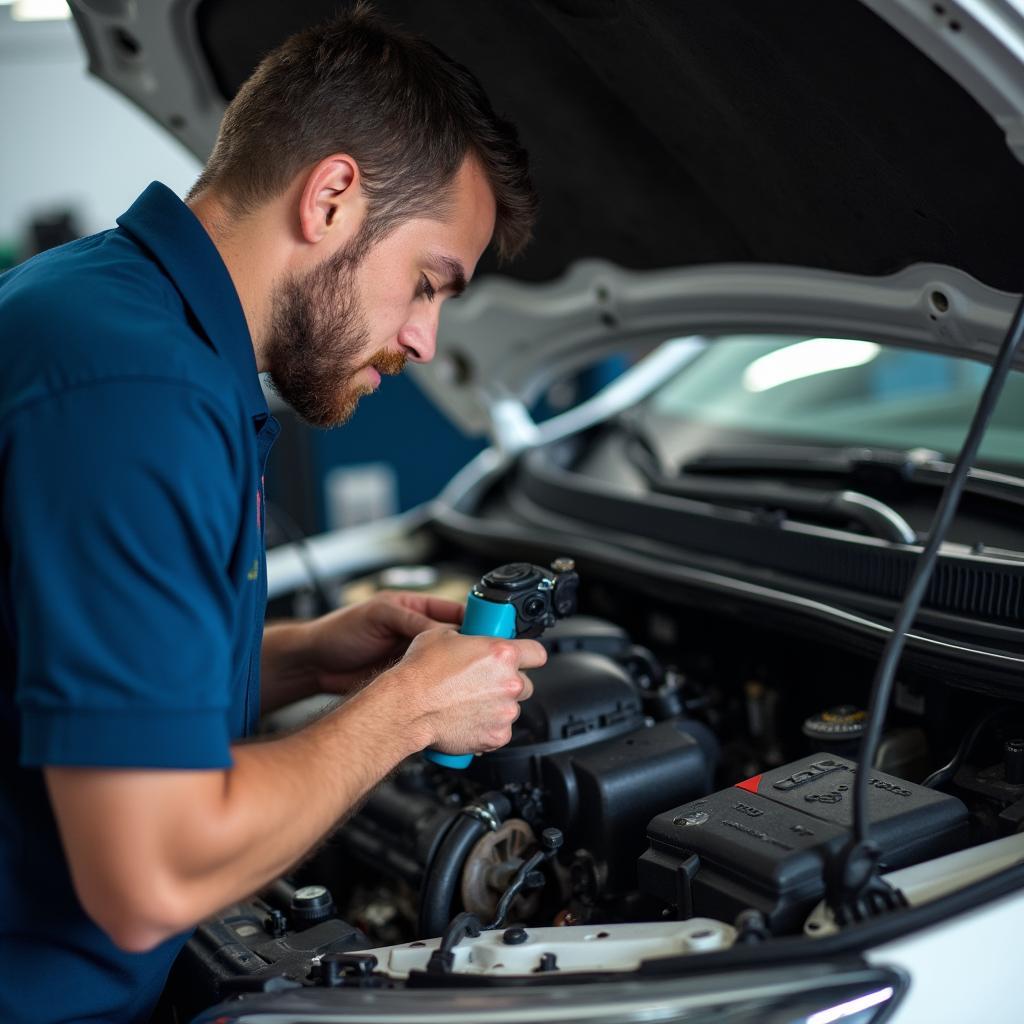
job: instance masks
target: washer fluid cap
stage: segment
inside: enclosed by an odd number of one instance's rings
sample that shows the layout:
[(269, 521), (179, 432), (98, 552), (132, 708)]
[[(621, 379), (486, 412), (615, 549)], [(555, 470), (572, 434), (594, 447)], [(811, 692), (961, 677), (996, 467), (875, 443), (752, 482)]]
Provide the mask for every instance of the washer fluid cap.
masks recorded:
[(292, 897), (289, 917), (293, 926), (298, 930), (302, 930), (333, 916), (335, 912), (335, 906), (331, 893), (326, 887), (318, 885), (309, 885), (297, 889)]
[(803, 734), (811, 739), (821, 741), (858, 741), (864, 733), (867, 717), (867, 712), (852, 705), (841, 705), (821, 712), (805, 720), (802, 727)]

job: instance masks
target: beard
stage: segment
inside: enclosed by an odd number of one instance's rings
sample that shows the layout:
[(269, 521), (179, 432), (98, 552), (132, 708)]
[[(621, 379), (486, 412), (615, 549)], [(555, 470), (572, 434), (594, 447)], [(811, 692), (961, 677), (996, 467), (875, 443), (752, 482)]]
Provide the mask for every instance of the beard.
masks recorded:
[(384, 347), (366, 359), (370, 333), (356, 287), (355, 273), (368, 247), (363, 237), (357, 237), (351, 244), (301, 276), (287, 277), (275, 290), (271, 300), (271, 321), (265, 349), (271, 369), (270, 385), (301, 418), (315, 427), (330, 428), (348, 421), (354, 413), (360, 398), (375, 390), (371, 385), (355, 380), (360, 370), (370, 366), (383, 376), (399, 374), (405, 368), (406, 355)]

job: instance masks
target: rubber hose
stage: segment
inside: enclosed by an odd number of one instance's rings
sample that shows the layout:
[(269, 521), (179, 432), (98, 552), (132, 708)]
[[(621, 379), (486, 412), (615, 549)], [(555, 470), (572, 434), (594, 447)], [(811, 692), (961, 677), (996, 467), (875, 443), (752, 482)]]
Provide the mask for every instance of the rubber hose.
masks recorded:
[[(474, 845), (489, 829), (487, 823), (465, 811), (447, 832), (440, 848), (425, 872), (420, 900), (418, 928), (420, 937), (427, 938), (442, 935), (451, 920), (451, 909), (460, 880), (463, 866)], [(499, 792), (490, 792), (478, 800), (476, 804), (487, 805), (494, 818), (500, 823), (509, 815), (511, 806), (507, 798)]]
[(296, 891), (296, 887), (280, 877), (259, 894), (265, 902), (286, 914), (290, 912), (292, 899)]

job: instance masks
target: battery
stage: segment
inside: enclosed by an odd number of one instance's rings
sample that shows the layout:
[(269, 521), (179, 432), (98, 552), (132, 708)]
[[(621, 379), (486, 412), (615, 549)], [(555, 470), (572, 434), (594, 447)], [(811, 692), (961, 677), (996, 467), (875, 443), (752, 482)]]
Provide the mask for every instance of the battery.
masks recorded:
[[(783, 934), (800, 928), (806, 915), (825, 894), (825, 866), (850, 839), (856, 762), (835, 755), (817, 754), (743, 781), (730, 788), (664, 812), (650, 821), (647, 830), (649, 845), (638, 864), (640, 890), (677, 909), (679, 917), (701, 916), (731, 922), (746, 908), (761, 910), (774, 934)], [(968, 809), (956, 798), (874, 770), (869, 777), (868, 804), (871, 838), (881, 848), (882, 870), (893, 870), (948, 853), (967, 845)]]

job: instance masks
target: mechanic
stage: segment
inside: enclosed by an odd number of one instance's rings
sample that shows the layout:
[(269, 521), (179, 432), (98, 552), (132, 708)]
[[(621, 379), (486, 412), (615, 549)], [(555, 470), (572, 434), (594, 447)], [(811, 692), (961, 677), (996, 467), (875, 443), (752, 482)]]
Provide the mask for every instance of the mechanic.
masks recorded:
[[(185, 204), (158, 182), (146, 189), (113, 230), (50, 251), (0, 277), (0, 459), (3, 542), (2, 619), (4, 769), (0, 803), (0, 1021), (147, 1020), (176, 954), (197, 922), (285, 873), (404, 758), (429, 745), (452, 754), (504, 745), (531, 683), (523, 672), (546, 660), (539, 643), (461, 636), (459, 603), (408, 594), (382, 596), (314, 621), (263, 627), (266, 597), (262, 472), (279, 425), (269, 414), (257, 374), (265, 370), (296, 412), (320, 427), (342, 423), (384, 375), (433, 358), (440, 302), (462, 290), (492, 237), (500, 256), (512, 256), (527, 240), (536, 207), (525, 156), (512, 127), (495, 115), (475, 78), (424, 41), (392, 29), (364, 6), (291, 38), (263, 61), (227, 109), (214, 152)], [(261, 713), (315, 692), (351, 695), (337, 708), (293, 734), (244, 744)]]

